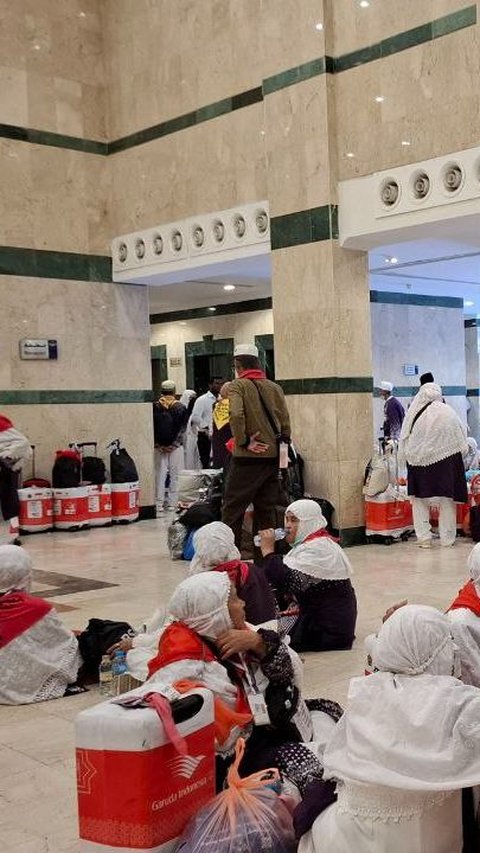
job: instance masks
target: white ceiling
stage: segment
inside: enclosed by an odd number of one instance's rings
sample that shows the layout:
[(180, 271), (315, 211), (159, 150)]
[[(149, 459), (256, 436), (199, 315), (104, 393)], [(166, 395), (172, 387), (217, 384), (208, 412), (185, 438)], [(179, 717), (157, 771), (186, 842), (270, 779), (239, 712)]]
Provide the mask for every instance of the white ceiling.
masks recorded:
[[(459, 297), (474, 304), (464, 306), (465, 314), (470, 315), (480, 314), (480, 234), (468, 235), (464, 242), (445, 239), (422, 240), (389, 245), (369, 251), (370, 284), (372, 290)], [(397, 259), (397, 264), (388, 263), (388, 259), (393, 257)]]

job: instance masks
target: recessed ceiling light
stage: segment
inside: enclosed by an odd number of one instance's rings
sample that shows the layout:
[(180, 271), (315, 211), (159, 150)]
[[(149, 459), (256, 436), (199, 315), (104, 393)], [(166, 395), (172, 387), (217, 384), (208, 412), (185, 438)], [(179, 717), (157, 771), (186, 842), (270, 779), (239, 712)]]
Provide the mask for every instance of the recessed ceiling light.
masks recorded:
[(393, 264), (397, 264), (398, 262), (398, 258), (394, 256), (393, 255), (390, 259), (390, 263)]
[(82, 10), (79, 14), (79, 17), (84, 18), (86, 17), (86, 13), (83, 11)]
[(315, 24), (315, 29), (318, 31), (322, 31), (323, 29), (323, 23), (319, 22)]
[(236, 286), (233, 284), (225, 284), (222, 288), (226, 291), (232, 291), (236, 289)]
[(260, 132), (260, 135), (265, 136), (265, 130), (262, 129)]
[(412, 143), (408, 140), (402, 140), (401, 145), (404, 146), (410, 146), (411, 144)]
[(213, 306), (208, 308), (209, 311), (214, 312), (217, 310), (215, 306)]
[(386, 256), (385, 259), (385, 263), (390, 264), (397, 264), (398, 262), (398, 258), (394, 256)]
[(384, 96), (383, 96), (380, 95), (375, 97), (375, 101), (378, 103), (382, 103), (385, 99)]
[(347, 152), (347, 155), (346, 153), (347, 158), (354, 158), (354, 156), (355, 156), (353, 152)]
[(360, 2), (359, 4), (361, 8), (366, 8), (370, 6), (370, 4), (369, 0), (360, 0)]
[(468, 300), (464, 300), (464, 307), (473, 307), (475, 303), (473, 302), (475, 301)]
[(41, 50), (41, 45), (39, 44), (34, 44), (34, 50), (38, 51)]

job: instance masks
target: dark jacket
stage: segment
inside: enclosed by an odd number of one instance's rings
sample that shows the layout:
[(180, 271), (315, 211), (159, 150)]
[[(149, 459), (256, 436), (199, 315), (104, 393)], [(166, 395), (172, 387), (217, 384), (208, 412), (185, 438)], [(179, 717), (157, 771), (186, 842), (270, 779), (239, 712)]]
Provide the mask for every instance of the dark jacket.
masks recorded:
[(186, 427), (188, 416), (186, 406), (175, 400), (171, 401), (171, 397), (162, 398), (153, 405), (154, 441), (155, 446), (168, 447), (182, 444), (182, 434)]

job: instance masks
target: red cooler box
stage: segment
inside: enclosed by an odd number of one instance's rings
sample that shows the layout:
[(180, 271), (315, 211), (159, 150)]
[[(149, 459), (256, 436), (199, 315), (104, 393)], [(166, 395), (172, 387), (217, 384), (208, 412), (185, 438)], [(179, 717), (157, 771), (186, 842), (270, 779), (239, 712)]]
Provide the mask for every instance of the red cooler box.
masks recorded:
[[(162, 722), (152, 708), (126, 709), (112, 702), (104, 702), (78, 714), (75, 723), (80, 853), (171, 853), (190, 818), (215, 795), (214, 711), (211, 691), (198, 688), (185, 695), (199, 697), (201, 701), (200, 709), (189, 719), (177, 725), (179, 733), (187, 740), (188, 756), (181, 756), (166, 736)], [(148, 692), (142, 687), (125, 694), (123, 698)]]
[(27, 533), (44, 532), (52, 529), (53, 525), (53, 490), (49, 488), (30, 487), (32, 488), (23, 488), (18, 490), (19, 502), (19, 526), (21, 531)]
[(405, 495), (400, 495), (390, 488), (378, 496), (365, 498), (365, 524), (367, 537), (380, 536), (388, 540), (406, 538), (413, 530), (413, 522), (412, 507), (409, 499)]
[(88, 502), (87, 487), (75, 487), (77, 488), (59, 489), (53, 489), (54, 507), (53, 506), (54, 529), (75, 530), (88, 526)]
[(112, 506), (111, 485), (106, 483), (104, 484), (86, 486), (88, 502), (88, 522), (89, 526), (104, 526), (112, 523)]
[(136, 521), (139, 516), (139, 494), (140, 496), (139, 482), (111, 484), (112, 510), (112, 519), (114, 522), (121, 523)]

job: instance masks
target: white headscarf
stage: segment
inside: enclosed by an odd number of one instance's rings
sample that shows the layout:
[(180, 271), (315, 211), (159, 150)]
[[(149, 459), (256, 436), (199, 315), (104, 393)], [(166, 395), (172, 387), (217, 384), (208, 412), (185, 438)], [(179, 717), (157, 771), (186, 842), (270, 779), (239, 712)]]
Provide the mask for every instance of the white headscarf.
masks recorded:
[[(410, 465), (419, 466), (426, 466), (443, 460), (459, 452), (463, 454), (468, 450), (465, 428), (454, 410), (442, 401), (442, 389), (437, 383), (427, 383), (420, 388), (409, 409), (403, 423), (400, 438), (400, 453)], [(415, 422), (416, 416), (422, 413)]]
[(375, 665), (383, 670), (367, 677), (351, 679), (346, 713), (338, 723), (324, 754), (326, 777), (414, 791), (449, 791), (480, 783), (480, 690), (466, 685), (451, 676), (454, 652), (448, 619), (434, 608), (411, 605), (400, 608), (383, 625), (375, 643), (373, 652)]
[(306, 538), (315, 532), (326, 529), (327, 523), (319, 505), (315, 501), (307, 499), (302, 499), (294, 502), (287, 507), (286, 511), (295, 516), (299, 521), (297, 533), (293, 547), (283, 561), (288, 567), (312, 576), (318, 579), (341, 580), (349, 578), (353, 573), (350, 562), (339, 545), (327, 536), (305, 542)]
[(235, 545), (233, 532), (231, 528), (221, 522), (212, 522), (197, 530), (193, 538), (194, 556), (190, 564), (189, 574), (193, 575), (210, 570), (223, 563), (241, 559), (241, 553)]
[(467, 564), (471, 579), (473, 582), (477, 593), (480, 597), (480, 543), (474, 546), (474, 547), (470, 553)]
[(168, 611), (176, 620), (181, 621), (201, 636), (213, 640), (217, 639), (221, 634), (233, 627), (228, 608), (228, 601), (231, 589), (231, 583), (227, 574), (212, 572), (187, 578), (176, 589), (169, 604)]
[(182, 394), (180, 398), (179, 402), (187, 408), (190, 402), (193, 397), (196, 397), (196, 393), (195, 391), (190, 389), (186, 389)]
[(33, 567), (30, 555), (21, 547), (14, 545), (4, 545), (0, 547), (0, 594), (14, 590), (30, 592), (33, 574)]

